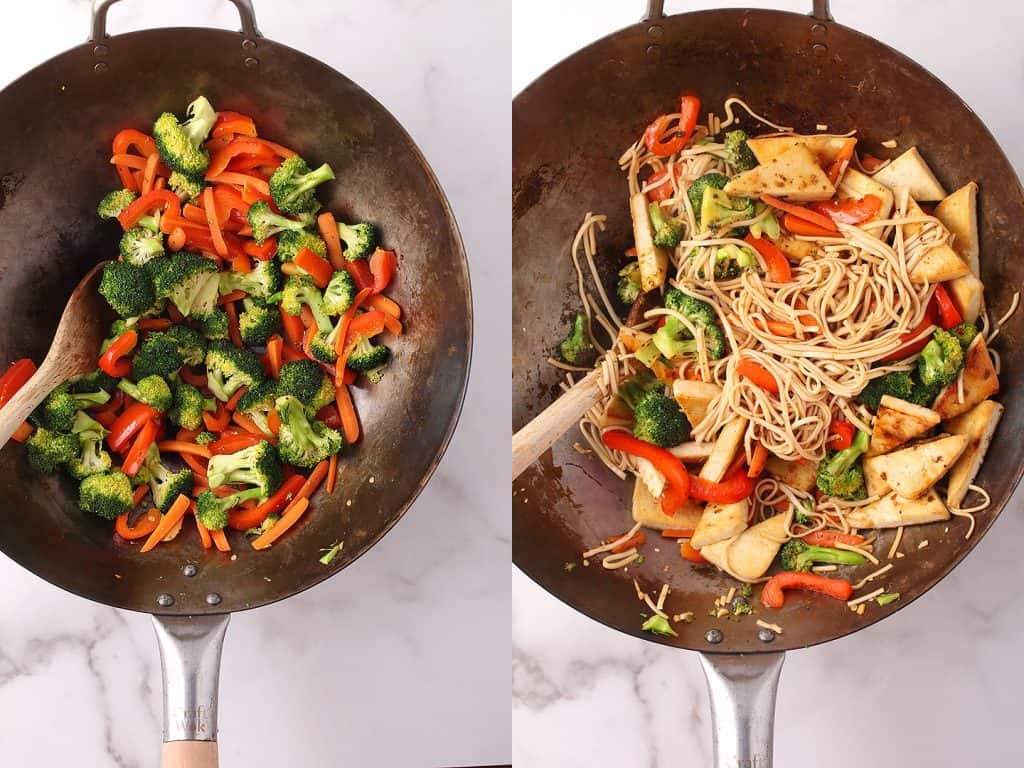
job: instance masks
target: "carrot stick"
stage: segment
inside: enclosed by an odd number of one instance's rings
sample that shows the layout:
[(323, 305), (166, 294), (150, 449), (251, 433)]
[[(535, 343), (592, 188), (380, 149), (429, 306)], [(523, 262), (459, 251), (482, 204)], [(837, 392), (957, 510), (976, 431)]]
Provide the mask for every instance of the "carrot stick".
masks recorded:
[(281, 421), (276, 409), (272, 409), (268, 413), (267, 417), (268, 427), (276, 437), (279, 433)]
[(232, 415), (232, 419), (248, 433), (259, 436), (261, 439), (266, 439), (264, 432), (250, 417), (240, 412), (236, 411)]
[(197, 484), (199, 480), (205, 481), (207, 476), (206, 473), (206, 467), (197, 456), (183, 452), (180, 456), (183, 461), (191, 468), (196, 478)]
[(306, 498), (300, 498), (292, 502), (278, 521), (271, 529), (252, 541), (252, 547), (258, 551), (269, 547), (299, 519), (308, 507), (310, 501)]
[(382, 294), (374, 294), (365, 302), (371, 307), (382, 311), (386, 314), (396, 319), (400, 319), (401, 315), (401, 307), (395, 302)]
[(311, 276), (316, 286), (321, 289), (327, 286), (333, 275), (332, 265), (326, 260), (318, 256), (309, 248), (303, 247), (294, 258), (293, 263)]
[(341, 421), (343, 434), (347, 443), (352, 444), (358, 441), (360, 434), (360, 426), (348, 388), (345, 384), (336, 386), (336, 403)]
[(225, 552), (230, 552), (231, 548), (223, 529), (219, 529), (217, 530), (209, 531), (212, 540), (218, 551)]
[(285, 335), (292, 346), (301, 347), (304, 328), (300, 317), (292, 315), (286, 312), (279, 305), (279, 310)]
[(757, 478), (764, 470), (768, 456), (768, 452), (764, 444), (758, 441), (754, 450), (749, 466), (747, 474), (749, 478)]
[(149, 491), (149, 487), (146, 483), (136, 488), (133, 497), (133, 508), (138, 507)]
[(667, 538), (692, 538), (695, 529), (666, 529), (661, 532), (662, 537)]
[(222, 172), (216, 176), (207, 180), (213, 183), (222, 183), (240, 186), (250, 186), (259, 193), (267, 196), (271, 195), (268, 182), (255, 176), (241, 173), (231, 172)]
[[(31, 435), (33, 431), (32, 425), (28, 421), (24, 422), (12, 433), (11, 438), (17, 442), (22, 443), (26, 441)], [(112, 420), (113, 418), (113, 414), (111, 414)]]
[(243, 386), (238, 389), (229, 399), (225, 405), (228, 411), (234, 411), (238, 403), (241, 398), (248, 390), (248, 386)]
[(746, 359), (740, 361), (736, 368), (737, 374), (749, 380), (757, 386), (765, 390), (774, 394), (779, 394), (779, 386), (773, 374), (767, 368), (752, 360)]
[(122, 187), (126, 188), (134, 192), (139, 192), (139, 187), (130, 169), (123, 165), (115, 165)]
[(159, 154), (155, 152), (147, 157), (144, 169), (143, 180), (141, 186), (141, 193), (145, 194), (152, 190), (157, 168), (159, 161)]
[(837, 233), (838, 229), (834, 222), (827, 216), (800, 205), (786, 202), (770, 195), (765, 194), (761, 196), (763, 202), (775, 208), (782, 210), (786, 213), (816, 225), (821, 228), (829, 231), (833, 233)]
[(158, 449), (162, 452), (175, 452), (184, 455), (193, 455), (202, 457), (208, 459), (212, 457), (210, 450), (205, 446), (198, 445), (194, 443), (183, 442), (175, 440), (160, 441), (157, 445)]
[(113, 154), (109, 160), (110, 164), (136, 170), (144, 170), (147, 164), (148, 157), (126, 154)]
[(194, 517), (196, 524), (202, 543), (203, 549), (210, 549), (212, 546), (212, 539), (209, 531), (196, 515)]
[(219, 219), (217, 213), (214, 197), (214, 191), (212, 187), (206, 187), (203, 192), (203, 199), (206, 221), (209, 227), (215, 248), (217, 254), (223, 258), (228, 256), (227, 246), (224, 240)]
[(220, 305), (224, 305), (245, 298), (247, 294), (243, 291), (239, 290), (234, 290), (219, 297), (217, 303)]
[(783, 224), (787, 230), (796, 235), (824, 237), (835, 237), (836, 233), (805, 220), (792, 214), (786, 214), (783, 218)]
[(317, 225), (321, 236), (326, 243), (328, 259), (335, 270), (344, 269), (344, 260), (339, 233), (337, 227), (337, 223), (332, 213), (326, 212), (319, 215), (317, 219)]
[(827, 530), (816, 530), (802, 537), (803, 541), (809, 545), (827, 547), (834, 547), (838, 542), (852, 546), (857, 546), (864, 542), (864, 538), (857, 534), (849, 534), (837, 531)]
[(252, 272), (253, 267), (250, 259), (245, 253), (237, 256), (230, 261), (231, 270), (235, 272), (244, 273)]
[(274, 334), (268, 340), (266, 348), (266, 352), (269, 363), (271, 377), (275, 379), (279, 379), (280, 370), (282, 362), (282, 354), (283, 340), (280, 335)]
[(703, 563), (707, 560), (701, 555), (699, 551), (691, 545), (689, 540), (684, 540), (680, 542), (680, 554), (682, 558), (690, 562), (697, 563)]
[(167, 512), (162, 518), (142, 547), (140, 551), (147, 552), (151, 550), (182, 520), (189, 505), (189, 498), (180, 493)]
[(134, 540), (148, 536), (155, 530), (159, 523), (161, 518), (159, 511), (153, 507), (137, 522), (135, 526), (129, 526), (128, 522), (129, 512), (124, 512), (116, 519), (115, 528), (116, 533), (122, 538), (126, 540)]
[(337, 461), (338, 454), (336, 453), (331, 455), (329, 462), (326, 491), (331, 495), (334, 491), (337, 473)]
[(282, 273), (289, 276), (296, 275), (301, 273), (299, 266), (292, 261), (290, 261), (282, 264), (280, 268)]
[(232, 343), (237, 347), (241, 349), (245, 346), (241, 338), (238, 320), (237, 310), (234, 303), (231, 302), (224, 305), (224, 309), (227, 315), (228, 321), (228, 327), (229, 337)]

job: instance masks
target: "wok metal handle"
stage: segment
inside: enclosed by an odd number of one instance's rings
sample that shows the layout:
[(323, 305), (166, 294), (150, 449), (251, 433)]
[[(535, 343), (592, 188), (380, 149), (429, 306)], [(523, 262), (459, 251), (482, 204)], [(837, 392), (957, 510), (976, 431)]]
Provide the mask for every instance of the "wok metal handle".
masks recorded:
[(785, 653), (739, 655), (701, 655), (700, 660), (707, 682), (711, 703), (713, 738), (714, 768), (736, 768), (743, 765), (752, 768), (771, 768), (772, 763), (775, 702), (779, 678)]
[(219, 674), (222, 648), (230, 614), (188, 617), (176, 616), (154, 616), (153, 621), (159, 645), (163, 683), (163, 737), (162, 768), (217, 768), (218, 760), (216, 741)]
[[(109, 36), (106, 29), (107, 17), (110, 7), (121, 0), (93, 0), (92, 13), (91, 35), (89, 39), (92, 42), (100, 42)], [(255, 14), (251, 0), (230, 0), (236, 7), (240, 17), (242, 33), (248, 37), (259, 37), (260, 34), (256, 24)]]
[[(819, 21), (834, 21), (830, 11), (830, 0), (813, 0), (811, 16)], [(664, 4), (665, 0), (648, 0), (646, 13), (642, 20), (645, 21), (654, 21), (665, 17), (664, 8)]]

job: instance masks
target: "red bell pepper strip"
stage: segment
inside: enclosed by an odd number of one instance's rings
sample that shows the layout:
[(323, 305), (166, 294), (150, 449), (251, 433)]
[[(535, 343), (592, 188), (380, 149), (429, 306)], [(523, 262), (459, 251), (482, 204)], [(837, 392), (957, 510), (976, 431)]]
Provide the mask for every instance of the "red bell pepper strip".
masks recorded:
[(834, 222), (856, 225), (868, 220), (877, 214), (881, 208), (881, 199), (868, 193), (859, 199), (851, 198), (811, 202), (808, 207), (817, 212), (828, 217)]
[(833, 419), (829, 427), (829, 437), (827, 441), (830, 450), (844, 450), (852, 445), (856, 430), (853, 424), (847, 421), (838, 419)]
[(116, 339), (99, 358), (98, 367), (111, 376), (117, 378), (123, 378), (129, 375), (131, 371), (131, 362), (127, 356), (135, 347), (138, 341), (138, 333), (134, 330), (129, 330)]
[(257, 244), (254, 240), (246, 240), (243, 244), (243, 249), (246, 254), (260, 261), (268, 261), (273, 259), (277, 251), (277, 238), (271, 237), (266, 239), (262, 245)]
[(705, 558), (701, 555), (699, 551), (692, 546), (689, 540), (680, 541), (680, 554), (683, 559), (693, 563), (698, 564), (707, 562)]
[(812, 210), (807, 207), (787, 202), (770, 195), (763, 194), (760, 199), (765, 203), (773, 207), (781, 210), (787, 213), (816, 225), (821, 228), (834, 233), (838, 232), (838, 228), (829, 217)]
[(284, 333), (291, 345), (295, 347), (301, 347), (305, 329), (300, 316), (289, 314), (279, 307)]
[(333, 429), (338, 429), (341, 425), (340, 416), (336, 405), (326, 405), (318, 411), (315, 418)]
[(756, 482), (756, 478), (749, 477), (741, 463), (722, 481), (717, 483), (696, 476), (691, 478), (690, 495), (694, 500), (724, 504), (734, 503), (747, 498), (753, 493)]
[(651, 152), (662, 157), (671, 155), (683, 148), (692, 135), (700, 112), (700, 99), (694, 95), (686, 94), (681, 97), (680, 108), (680, 115), (674, 137), (667, 137), (670, 121), (668, 115), (663, 115), (655, 119), (647, 128), (644, 135), (644, 143)]
[(762, 256), (766, 264), (766, 275), (769, 281), (783, 283), (792, 282), (792, 272), (790, 264), (785, 255), (767, 237), (755, 237), (748, 232), (743, 240), (749, 244)]
[[(935, 324), (932, 318), (927, 314), (916, 327), (900, 336), (901, 346), (881, 359), (880, 362), (890, 362), (903, 359), (917, 353), (923, 349), (931, 339), (931, 334), (925, 332)], [(921, 334), (925, 334), (921, 338), (917, 339)]]
[(784, 589), (798, 589), (820, 593), (839, 600), (848, 601), (852, 594), (852, 585), (847, 580), (830, 578), (811, 573), (784, 571), (773, 576), (764, 586), (761, 593), (761, 602), (766, 608), (779, 609), (783, 607), (785, 602)]
[(8, 402), (14, 395), (31, 377), (36, 371), (36, 366), (32, 360), (28, 358), (16, 360), (0, 377), (0, 408)]
[(747, 359), (743, 359), (737, 365), (736, 370), (737, 374), (764, 390), (774, 394), (779, 394), (779, 389), (778, 383), (773, 374), (766, 368), (753, 360)]
[(224, 403), (218, 401), (215, 413), (203, 412), (203, 421), (209, 431), (220, 432), (227, 428), (230, 422), (231, 415)]
[(372, 290), (374, 283), (373, 275), (368, 265), (365, 260), (351, 260), (343, 259), (343, 268), (348, 271), (356, 285), (357, 290), (361, 291), (368, 288)]
[[(649, 201), (654, 202), (660, 202), (668, 199), (672, 197), (676, 190), (676, 185), (670, 182), (664, 182), (650, 189), (646, 194)], [(651, 174), (646, 181), (646, 185), (654, 185), (668, 177), (668, 169), (661, 169)], [(677, 183), (682, 170), (682, 165), (677, 163), (674, 167), (674, 176)]]
[(386, 250), (377, 247), (369, 259), (369, 268), (373, 278), (373, 293), (378, 294), (384, 291), (389, 285), (397, 266), (397, 257), (394, 251)]
[(801, 538), (806, 544), (814, 546), (833, 547), (838, 543), (842, 543), (852, 546), (856, 546), (864, 542), (864, 538), (856, 534), (849, 534), (831, 530), (817, 530), (809, 533)]
[(142, 465), (150, 446), (155, 442), (157, 431), (157, 422), (152, 419), (147, 421), (139, 432), (131, 448), (125, 457), (121, 470), (130, 477), (134, 477)]
[(836, 185), (843, 171), (852, 159), (857, 141), (854, 137), (847, 140), (837, 154), (834, 160), (826, 170), (826, 174), (832, 184)]
[(222, 111), (217, 113), (217, 119), (211, 132), (212, 138), (218, 138), (224, 136), (237, 135), (253, 137), (257, 136), (255, 124), (252, 118), (241, 113), (230, 111)]
[(215, 455), (222, 454), (231, 454), (244, 449), (258, 444), (266, 438), (247, 432), (239, 434), (226, 436), (209, 444), (210, 452)]
[(226, 170), (231, 160), (237, 156), (245, 154), (252, 155), (259, 155), (265, 157), (268, 164), (274, 160), (274, 152), (268, 147), (254, 138), (243, 137), (234, 139), (223, 148), (214, 153), (207, 168), (205, 176), (208, 180), (216, 178)]
[(611, 449), (619, 451), (648, 460), (667, 480), (667, 486), (662, 495), (661, 502), (662, 511), (666, 514), (673, 515), (684, 505), (690, 494), (691, 484), (691, 477), (680, 460), (664, 449), (639, 439), (621, 430), (606, 431), (602, 436), (603, 443)]
[(870, 174), (877, 170), (885, 161), (873, 155), (865, 153), (861, 159), (861, 165), (866, 172)]
[(118, 219), (125, 231), (135, 226), (142, 217), (149, 214), (160, 205), (166, 205), (171, 213), (177, 214), (180, 209), (180, 202), (176, 194), (167, 189), (155, 189), (137, 198), (118, 215)]
[(120, 452), (127, 447), (131, 438), (156, 417), (157, 411), (144, 403), (136, 402), (126, 408), (110, 427), (110, 433), (107, 437), (107, 442), (112, 450)]
[(933, 300), (937, 310), (938, 319), (938, 323), (943, 330), (948, 330), (960, 324), (964, 320), (949, 295), (943, 284), (936, 284)]
[(296, 265), (311, 276), (315, 285), (321, 289), (325, 288), (332, 278), (334, 271), (330, 263), (316, 254), (308, 248), (302, 247), (296, 255), (293, 260)]
[(795, 235), (799, 235), (815, 237), (836, 237), (837, 233), (819, 226), (804, 219), (789, 213), (786, 213), (783, 218), (782, 223), (786, 230)]
[(148, 135), (134, 129), (123, 129), (116, 134), (112, 142), (112, 154), (126, 154), (130, 148), (134, 147), (139, 154), (145, 157), (157, 151), (157, 149), (154, 139)]

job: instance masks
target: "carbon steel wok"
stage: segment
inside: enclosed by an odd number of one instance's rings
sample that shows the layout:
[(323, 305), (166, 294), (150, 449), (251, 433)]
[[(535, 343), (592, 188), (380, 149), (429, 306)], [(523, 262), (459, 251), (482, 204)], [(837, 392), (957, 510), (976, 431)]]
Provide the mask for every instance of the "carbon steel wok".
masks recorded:
[[(833, 22), (826, 2), (816, 2), (811, 16), (764, 10), (719, 10), (664, 17), (661, 0), (651, 0), (646, 19), (590, 45), (549, 70), (515, 98), (513, 114), (513, 429), (519, 429), (558, 395), (558, 373), (544, 363), (545, 351), (555, 347), (579, 302), (568, 249), (585, 210), (609, 214), (608, 229), (599, 238), (608, 285), (632, 241), (625, 182), (615, 163), (620, 153), (684, 89), (696, 90), (709, 111), (731, 95), (746, 96), (761, 114), (808, 132), (825, 122), (833, 132), (858, 128), (863, 146), (883, 158), (917, 144), (949, 190), (974, 179), (980, 184), (982, 267), (989, 306), (1001, 313), (1024, 278), (1020, 221), (1024, 220), (1024, 195), (1012, 167), (983, 123), (951, 90), (913, 61), (879, 42)], [(804, 594), (770, 616), (785, 632), (771, 641), (760, 640), (754, 622), (726, 623), (706, 615), (713, 599), (736, 583), (710, 566), (684, 567), (673, 547), (645, 551), (645, 561), (626, 575), (593, 567), (566, 572), (563, 566), (601, 538), (622, 530), (630, 504), (630, 484), (620, 482), (595, 459), (572, 449), (579, 436), (571, 430), (515, 482), (513, 500), (513, 560), (537, 583), (573, 607), (608, 626), (649, 641), (700, 652), (710, 686), (715, 725), (716, 765), (769, 765), (775, 688), (784, 652), (840, 638), (902, 609), (944, 577), (978, 543), (1009, 499), (1021, 475), (1023, 446), (1013, 438), (1024, 426), (1014, 385), (1024, 367), (1019, 320), (1012, 320), (1001, 339), (1003, 400), (1009, 406), (979, 480), (992, 493), (993, 507), (979, 516), (976, 534), (966, 542), (962, 524), (907, 528), (904, 549), (911, 551), (926, 537), (931, 546), (901, 561), (884, 583), (902, 596), (899, 601), (857, 617), (843, 603)], [(633, 576), (648, 590), (657, 590), (667, 577), (672, 590), (669, 608), (695, 610), (695, 620), (672, 639), (642, 634)], [(898, 139), (900, 149), (885, 150), (880, 141)], [(886, 551), (894, 533), (882, 534), (880, 551)]]
[[(91, 41), (49, 60), (0, 92), (0, 175), (0, 300), (8, 326), (0, 341), (0, 359), (43, 358), (62, 308), (73, 287), (95, 262), (114, 254), (117, 233), (95, 215), (96, 201), (117, 182), (107, 159), (114, 132), (128, 125), (148, 131), (157, 113), (181, 110), (196, 94), (205, 93), (218, 108), (254, 114), (264, 135), (284, 141), (312, 161), (330, 161), (339, 178), (320, 193), (326, 206), (351, 218), (376, 221), (401, 257), (393, 297), (407, 309), (407, 333), (394, 342), (395, 364), (378, 387), (353, 394), (369, 436), (343, 457), (335, 495), (316, 498), (313, 514), (268, 551), (256, 554), (236, 540), (237, 558), (200, 550), (191, 530), (142, 557), (135, 547), (112, 541), (111, 525), (77, 510), (74, 487), (65, 480), (30, 475), (20, 449), (0, 452), (0, 504), (9, 511), (0, 525), (0, 551), (49, 582), (93, 601), (155, 615), (165, 673), (165, 741), (202, 755), (212, 765), (216, 758), (216, 694), (220, 646), (229, 613), (265, 605), (298, 593), (346, 567), (382, 537), (412, 503), (439, 462), (455, 426), (467, 381), (471, 344), (471, 308), (468, 272), (461, 240), (443, 191), (411, 138), (387, 110), (360, 87), (321, 62), (259, 35), (249, 0), (233, 0), (241, 16), (242, 32), (197, 28), (158, 29), (106, 36), (106, 13), (115, 0), (95, 0)], [(318, 562), (318, 550), (343, 540), (344, 551), (327, 567)]]

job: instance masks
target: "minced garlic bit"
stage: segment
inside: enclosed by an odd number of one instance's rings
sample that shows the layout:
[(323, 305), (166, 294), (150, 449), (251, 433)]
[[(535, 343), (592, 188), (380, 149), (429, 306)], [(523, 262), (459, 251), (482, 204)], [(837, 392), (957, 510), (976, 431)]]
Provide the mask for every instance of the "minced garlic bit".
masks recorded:
[(828, 129), (828, 124), (818, 123), (816, 126), (816, 130), (821, 131), (827, 131)]
[(857, 606), (856, 611), (858, 615), (863, 615), (865, 611), (865, 604), (861, 604)]
[(772, 631), (779, 635), (783, 634), (783, 629), (779, 625), (767, 622), (761, 619), (756, 620), (756, 625), (762, 628), (771, 630)]
[(592, 454), (592, 450), (583, 446), (577, 441), (572, 444), (573, 449), (578, 453), (582, 455), (588, 455)]
[(927, 540), (923, 540), (918, 544), (917, 549), (919, 550), (928, 547), (929, 543), (929, 540), (925, 539)]
[(898, 559), (901, 559), (906, 556), (905, 555), (905, 554), (901, 552), (897, 552), (895, 556), (897, 560)]
[(694, 620), (694, 613), (691, 611), (687, 611), (679, 614), (675, 614), (672, 618), (674, 622), (681, 622), (688, 623)]
[(854, 599), (847, 602), (847, 604), (852, 610), (862, 603), (871, 600), (885, 592), (884, 588), (878, 588), (872, 592)]
[(894, 148), (898, 146), (898, 142), (894, 139), (890, 139), (881, 142), (881, 146), (888, 148)]

